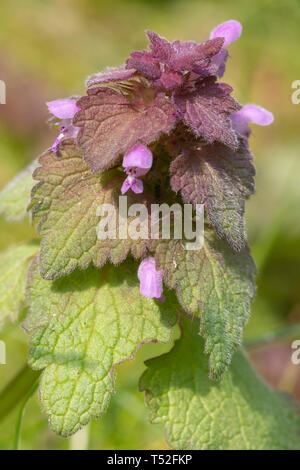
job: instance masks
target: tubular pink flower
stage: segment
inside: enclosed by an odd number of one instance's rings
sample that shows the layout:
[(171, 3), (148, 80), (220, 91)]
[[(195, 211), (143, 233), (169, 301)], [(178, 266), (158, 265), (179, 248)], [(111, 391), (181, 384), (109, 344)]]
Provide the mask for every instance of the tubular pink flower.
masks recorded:
[(153, 298), (161, 299), (163, 290), (162, 279), (162, 270), (156, 270), (155, 263), (155, 259), (152, 257), (148, 257), (142, 261), (139, 267), (138, 272), (138, 278), (140, 282), (140, 292), (143, 296)]
[(223, 37), (224, 39), (223, 47), (219, 53), (212, 58), (212, 65), (216, 67), (216, 74), (220, 79), (224, 74), (226, 66), (226, 62), (228, 58), (228, 52), (224, 48), (239, 38), (242, 32), (242, 25), (238, 21), (234, 20), (229, 20), (220, 24), (213, 29), (210, 34), (210, 39), (213, 39), (217, 37)]
[(134, 147), (124, 156), (123, 161), (123, 166), (127, 174), (132, 174), (135, 176), (140, 176), (144, 175), (148, 172), (152, 165), (153, 161), (152, 153), (146, 146), (139, 144)]
[(251, 130), (248, 125), (248, 123), (252, 123), (257, 124), (262, 126), (266, 126), (272, 124), (274, 120), (274, 117), (272, 113), (264, 108), (254, 104), (248, 104), (244, 106), (243, 105), (242, 109), (236, 112), (231, 115), (232, 126), (240, 135), (248, 138), (251, 134)]
[(70, 119), (74, 117), (74, 115), (81, 109), (76, 105), (76, 101), (71, 99), (61, 99), (52, 101), (46, 103), (50, 113), (54, 115), (56, 117), (60, 119)]
[(123, 161), (123, 166), (125, 171), (128, 175), (123, 184), (121, 189), (121, 193), (124, 194), (130, 189), (136, 193), (143, 193), (143, 182), (137, 178), (144, 175), (148, 172), (152, 165), (153, 159), (151, 151), (147, 147), (143, 145), (139, 144), (134, 147), (124, 156)]
[(223, 37), (224, 39), (223, 47), (227, 46), (239, 38), (242, 32), (242, 24), (235, 20), (229, 20), (227, 21), (222, 23), (218, 25), (211, 31), (210, 35), (210, 39), (213, 39), (217, 37)]
[(60, 99), (46, 103), (50, 113), (54, 116), (61, 120), (59, 129), (60, 133), (54, 143), (52, 147), (52, 151), (56, 152), (62, 140), (69, 138), (76, 138), (80, 128), (73, 126), (72, 121), (74, 116), (80, 109), (77, 105), (75, 100), (69, 99)]

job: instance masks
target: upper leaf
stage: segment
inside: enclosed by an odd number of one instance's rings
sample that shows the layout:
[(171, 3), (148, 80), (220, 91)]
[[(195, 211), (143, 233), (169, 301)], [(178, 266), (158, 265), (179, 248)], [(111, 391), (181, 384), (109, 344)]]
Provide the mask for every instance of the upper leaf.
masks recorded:
[(198, 44), (192, 41), (184, 42), (176, 41), (170, 42), (151, 31), (147, 31), (150, 42), (150, 51), (137, 51), (132, 53), (126, 64), (129, 69), (134, 68), (142, 75), (151, 80), (154, 86), (169, 88), (175, 88), (181, 86), (183, 82), (185, 72), (195, 72), (198, 78), (214, 74), (216, 68), (211, 66), (211, 58), (220, 52), (224, 39), (219, 37)]
[(91, 419), (98, 417), (106, 410), (113, 389), (114, 369), (116, 365), (125, 360), (133, 357), (139, 346), (143, 343), (156, 340), (165, 342), (169, 340), (171, 329), (177, 318), (176, 307), (168, 295), (165, 303), (158, 302), (140, 295), (136, 274), (137, 266), (127, 263), (117, 268), (109, 265), (100, 270), (91, 267), (85, 272), (76, 271), (70, 276), (53, 282), (43, 280), (40, 276), (37, 260), (32, 266), (28, 283), (28, 300), (30, 311), (24, 326), (32, 332), (32, 345), (29, 362), (34, 369), (46, 368), (42, 376), (40, 387), (40, 396), (42, 407), (49, 417), (51, 429), (64, 436), (74, 433)]
[(171, 352), (146, 362), (148, 368), (140, 380), (140, 389), (146, 391), (146, 397), (150, 410), (150, 418), (153, 423), (164, 423), (168, 442), (174, 449), (225, 450), (262, 450), (299, 449), (300, 420), (295, 407), (278, 393), (273, 391), (261, 381), (252, 369), (241, 350), (235, 354), (229, 371), (225, 373), (220, 382), (213, 382), (208, 379), (208, 363), (203, 353), (203, 344), (195, 328), (186, 322), (181, 339), (177, 341)]
[[(38, 231), (44, 237), (42, 241), (40, 259), (42, 276), (46, 279), (54, 279), (68, 274), (77, 267), (84, 269), (91, 263), (98, 267), (102, 266), (107, 259), (116, 264), (124, 260), (130, 252), (136, 259), (145, 255), (148, 243), (147, 239), (134, 240), (128, 236), (124, 239), (118, 239), (119, 219), (119, 203), (120, 189), (125, 177), (115, 169), (100, 174), (90, 173), (88, 164), (83, 160), (80, 149), (70, 140), (61, 144), (59, 156), (50, 151), (45, 153), (40, 159), (41, 166), (34, 172), (34, 178), (40, 181), (34, 188), (32, 193), (33, 203), (33, 216), (41, 219), (38, 225)], [(100, 205), (110, 203), (116, 209), (116, 239), (110, 238), (101, 241), (97, 237), (97, 226), (100, 220), (97, 209)], [(128, 197), (128, 206), (135, 203), (147, 203), (146, 195), (129, 192)], [(131, 218), (127, 221), (129, 228)]]
[(30, 200), (30, 195), (34, 182), (32, 175), (33, 171), (38, 165), (38, 161), (34, 160), (28, 167), (17, 175), (0, 193), (0, 215), (3, 213), (8, 221), (19, 222), (25, 218)]
[(171, 176), (171, 186), (176, 191), (180, 191), (185, 202), (196, 204), (204, 204), (208, 218), (219, 236), (226, 239), (232, 248), (239, 250), (244, 246), (246, 238), (244, 219), (245, 199), (254, 192), (254, 178), (255, 170), (252, 164), (252, 156), (247, 147), (242, 142), (237, 152), (221, 144), (187, 147), (172, 163), (170, 168)]
[(205, 352), (209, 354), (210, 378), (219, 378), (228, 367), (233, 353), (241, 343), (243, 327), (246, 323), (250, 313), (250, 304), (255, 292), (254, 278), (255, 266), (247, 246), (238, 253), (232, 251), (225, 242), (216, 237), (214, 232), (206, 228), (204, 247), (197, 251), (186, 250), (182, 240), (157, 241), (156, 256), (157, 269), (163, 269), (164, 279), (168, 287), (176, 289), (178, 298), (184, 309), (191, 314), (195, 314), (200, 317), (200, 331), (205, 340)]
[(39, 246), (38, 242), (29, 242), (10, 247), (4, 252), (0, 254), (0, 331), (7, 320), (16, 321), (18, 318), (24, 306), (25, 298), (25, 290), (28, 267), (32, 259), (39, 250)]
[(174, 96), (175, 103), (185, 123), (193, 130), (196, 135), (204, 138), (207, 142), (212, 143), (216, 141), (220, 142), (234, 149), (238, 148), (238, 142), (236, 134), (232, 128), (230, 114), (240, 109), (240, 106), (230, 95), (232, 88), (228, 85), (224, 83), (216, 83), (214, 77), (210, 77), (199, 82), (196, 86), (195, 90), (189, 93), (179, 93)]
[(87, 90), (88, 95), (78, 100), (78, 105), (81, 109), (74, 118), (74, 125), (81, 128), (78, 137), (79, 145), (83, 148), (86, 161), (90, 163), (93, 172), (111, 166), (121, 153), (125, 153), (138, 143), (148, 144), (157, 139), (164, 133), (170, 133), (177, 120), (177, 115), (175, 107), (164, 94), (158, 93), (150, 104), (144, 103), (142, 94), (138, 101), (130, 102), (123, 95), (112, 89), (102, 87)]
[(103, 72), (100, 72), (89, 77), (86, 81), (86, 86), (89, 87), (103, 83), (106, 83), (120, 81), (124, 81), (128, 80), (133, 77), (136, 73), (135, 69), (127, 69), (123, 66), (120, 67), (110, 68)]

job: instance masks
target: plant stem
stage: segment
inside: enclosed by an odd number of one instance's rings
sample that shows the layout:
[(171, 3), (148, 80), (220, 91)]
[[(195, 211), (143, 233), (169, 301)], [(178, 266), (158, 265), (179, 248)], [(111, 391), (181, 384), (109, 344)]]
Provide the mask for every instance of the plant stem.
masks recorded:
[(29, 392), (38, 379), (42, 371), (35, 371), (31, 369), (26, 364), (23, 369), (18, 372), (17, 374), (12, 380), (4, 389), (0, 394), (0, 421), (15, 408), (15, 407)]
[(87, 450), (89, 445), (90, 426), (90, 422), (89, 424), (85, 426), (72, 436), (71, 435), (70, 442), (70, 450)]
[(38, 377), (37, 377), (35, 382), (28, 392), (27, 393), (21, 403), (20, 409), (18, 415), (16, 426), (16, 430), (15, 434), (13, 450), (19, 450), (20, 446), (21, 436), (21, 429), (24, 413), (25, 407), (28, 401), (33, 395), (36, 391), (38, 387), (39, 384)]

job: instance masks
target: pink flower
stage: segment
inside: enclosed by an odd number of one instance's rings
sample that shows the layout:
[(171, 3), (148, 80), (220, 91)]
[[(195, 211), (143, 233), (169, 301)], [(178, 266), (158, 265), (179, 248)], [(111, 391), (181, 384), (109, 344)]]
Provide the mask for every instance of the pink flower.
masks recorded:
[(48, 107), (50, 113), (59, 118), (60, 119), (67, 119), (75, 117), (73, 116), (81, 109), (76, 105), (76, 101), (71, 99), (60, 99), (52, 101), (46, 103)]
[(229, 20), (220, 24), (213, 29), (210, 34), (210, 39), (213, 39), (217, 37), (223, 37), (224, 39), (223, 47), (219, 53), (215, 55), (212, 59), (212, 64), (216, 69), (216, 74), (220, 79), (224, 74), (225, 70), (226, 62), (228, 58), (228, 52), (224, 48), (239, 38), (242, 32), (242, 25), (238, 21), (234, 20)]
[(153, 159), (151, 151), (147, 147), (140, 144), (135, 146), (124, 156), (123, 161), (123, 166), (127, 175), (128, 175), (123, 184), (121, 189), (121, 193), (124, 194), (130, 189), (136, 193), (143, 193), (143, 183), (138, 177), (145, 175), (150, 169), (152, 165)]
[(121, 188), (121, 192), (123, 196), (130, 188), (134, 193), (138, 194), (143, 192), (143, 182), (137, 178), (131, 175), (130, 174), (124, 181), (122, 186)]
[(229, 20), (227, 21), (222, 23), (218, 25), (211, 31), (210, 35), (210, 39), (213, 39), (217, 37), (223, 37), (224, 39), (223, 47), (227, 46), (239, 38), (242, 32), (242, 26), (238, 21), (234, 20)]
[(71, 99), (60, 99), (46, 103), (51, 114), (61, 120), (59, 129), (60, 133), (54, 143), (52, 147), (52, 151), (55, 152), (57, 151), (60, 143), (63, 139), (72, 138), (76, 138), (80, 128), (74, 126), (72, 122), (74, 116), (80, 109), (77, 105), (75, 100)]
[(140, 282), (140, 292), (143, 296), (153, 298), (153, 297), (162, 300), (163, 285), (162, 284), (162, 270), (156, 270), (155, 263), (155, 259), (152, 257), (148, 257), (142, 261), (139, 267), (138, 272), (138, 278)]
[(232, 114), (231, 117), (232, 125), (235, 131), (242, 136), (247, 138), (251, 135), (251, 130), (247, 123), (252, 123), (257, 124), (262, 126), (266, 126), (272, 124), (274, 120), (274, 117), (272, 113), (264, 108), (254, 104), (248, 104), (244, 106), (243, 105), (242, 109)]

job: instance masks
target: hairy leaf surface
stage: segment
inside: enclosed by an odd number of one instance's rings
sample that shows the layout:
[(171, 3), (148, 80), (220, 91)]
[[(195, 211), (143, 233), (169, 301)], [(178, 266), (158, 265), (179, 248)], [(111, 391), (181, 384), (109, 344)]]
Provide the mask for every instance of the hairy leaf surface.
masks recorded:
[(240, 109), (240, 106), (230, 95), (232, 88), (228, 85), (224, 83), (216, 83), (214, 77), (209, 77), (198, 84), (195, 91), (187, 94), (179, 94), (175, 95), (175, 103), (183, 118), (186, 123), (194, 132), (198, 136), (203, 137), (207, 142), (212, 143), (216, 141), (220, 142), (234, 149), (238, 148), (238, 143), (236, 135), (231, 125), (230, 114)]
[(234, 151), (221, 144), (217, 144), (198, 147), (188, 148), (172, 162), (170, 169), (171, 175), (171, 186), (176, 191), (180, 191), (185, 202), (196, 204), (204, 204), (207, 215), (212, 225), (220, 237), (226, 239), (232, 248), (239, 250), (244, 246), (246, 238), (244, 218), (245, 198), (251, 195), (254, 190), (254, 178), (255, 170), (252, 164), (252, 157), (247, 147), (241, 143), (238, 151)]
[(218, 383), (208, 380), (208, 362), (203, 353), (203, 342), (191, 324), (186, 321), (182, 336), (169, 353), (145, 362), (148, 368), (140, 380), (140, 388), (145, 391), (150, 413), (151, 422), (164, 424), (168, 443), (175, 449), (232, 450), (299, 449), (300, 420), (296, 413), (296, 407), (280, 394), (272, 390), (262, 382), (253, 370), (242, 351), (236, 352), (229, 370)]
[[(134, 240), (128, 236), (123, 239), (118, 239), (118, 229), (124, 222), (123, 217), (119, 225), (119, 199), (121, 186), (126, 176), (115, 169), (99, 174), (91, 173), (88, 164), (83, 160), (81, 151), (76, 147), (74, 141), (67, 141), (60, 145), (60, 153), (46, 152), (40, 159), (41, 167), (35, 171), (34, 178), (40, 181), (33, 189), (33, 214), (35, 218), (41, 218), (38, 227), (39, 233), (43, 236), (40, 259), (42, 276), (46, 279), (54, 279), (68, 274), (77, 267), (84, 269), (91, 263), (98, 267), (102, 266), (108, 258), (114, 265), (122, 262), (130, 252), (136, 259), (145, 255), (148, 243), (147, 239)], [(102, 218), (97, 213), (97, 208), (102, 204), (111, 204), (116, 210), (116, 238), (98, 239), (96, 230), (99, 222)], [(135, 203), (147, 203), (145, 194), (137, 195), (131, 192), (128, 195), (128, 207)], [(127, 223), (130, 225), (131, 217)]]
[(86, 272), (76, 271), (70, 276), (53, 282), (43, 280), (39, 273), (38, 260), (33, 263), (29, 278), (28, 297), (30, 312), (24, 327), (32, 333), (32, 341), (29, 362), (34, 369), (45, 369), (41, 379), (40, 394), (42, 408), (49, 417), (51, 428), (60, 435), (67, 436), (75, 432), (92, 418), (99, 417), (106, 409), (113, 391), (114, 367), (122, 361), (133, 357), (138, 347), (143, 343), (151, 341), (168, 342), (170, 335), (170, 329), (177, 320), (176, 307), (169, 296), (164, 303), (140, 296), (137, 278), (137, 266), (127, 263), (116, 268), (109, 265), (100, 270), (90, 267)]
[(78, 105), (81, 109), (74, 118), (74, 125), (81, 128), (78, 137), (78, 142), (83, 149), (86, 161), (90, 163), (92, 171), (109, 167), (115, 162), (119, 155), (128, 151), (138, 143), (148, 144), (157, 139), (164, 133), (169, 133), (175, 125), (177, 118), (175, 106), (161, 93), (157, 95), (151, 104), (143, 104), (141, 95), (140, 102), (136, 103), (129, 102), (123, 95), (111, 89), (101, 87), (87, 90), (88, 95), (78, 100)]
[(206, 228), (204, 247), (196, 251), (187, 250), (183, 241), (179, 240), (159, 241), (156, 247), (156, 261), (158, 269), (163, 269), (164, 279), (168, 287), (176, 289), (178, 298), (184, 309), (189, 313), (200, 317), (200, 331), (205, 340), (205, 352), (209, 354), (210, 372), (211, 378), (219, 378), (229, 365), (233, 354), (241, 342), (243, 328), (249, 318), (251, 300), (253, 299), (255, 288), (254, 282), (255, 266), (247, 247), (237, 253), (232, 251), (225, 242), (221, 240), (210, 230)]

